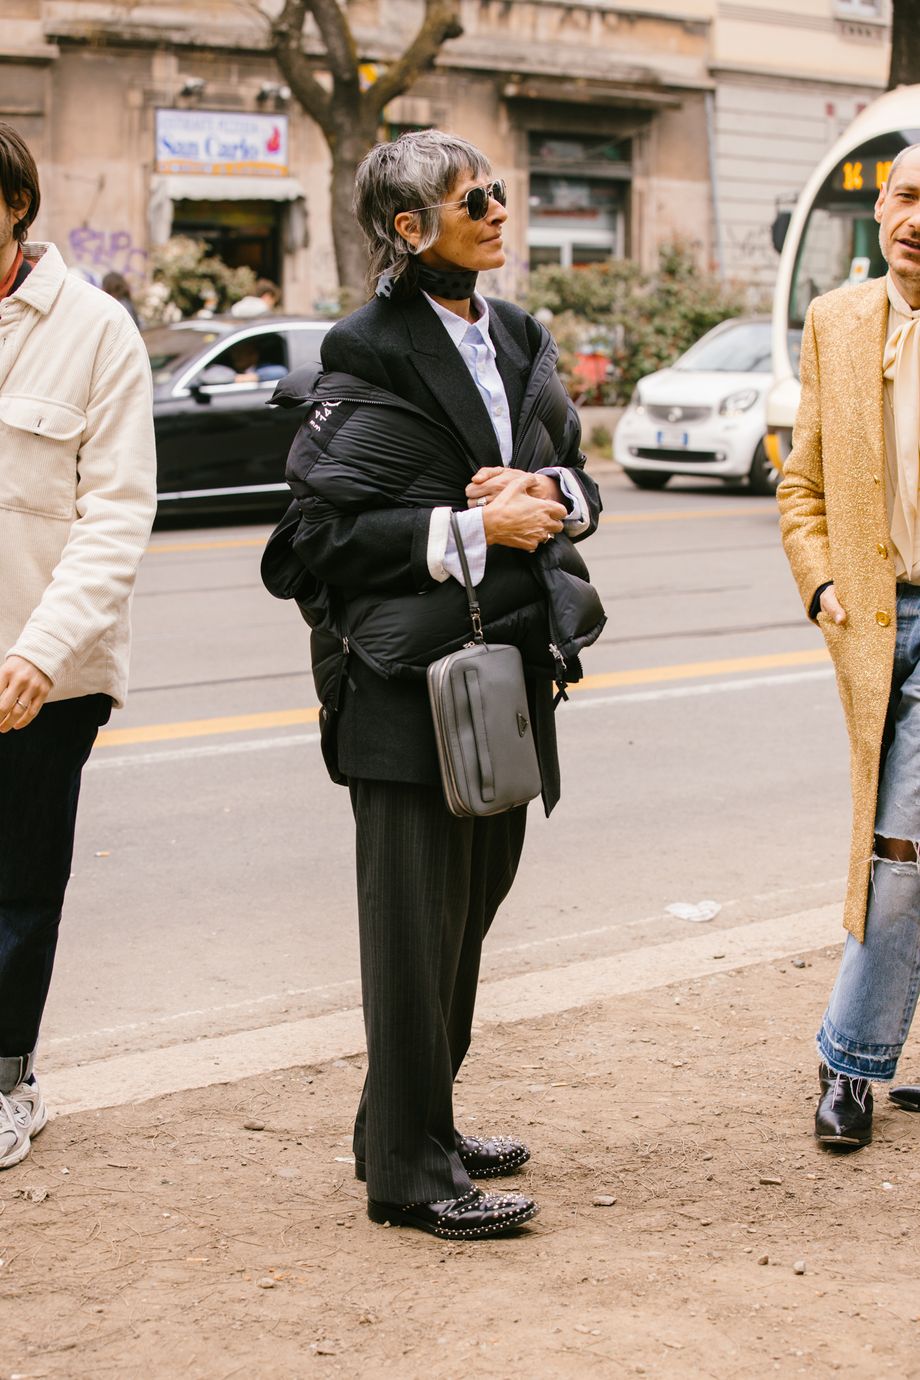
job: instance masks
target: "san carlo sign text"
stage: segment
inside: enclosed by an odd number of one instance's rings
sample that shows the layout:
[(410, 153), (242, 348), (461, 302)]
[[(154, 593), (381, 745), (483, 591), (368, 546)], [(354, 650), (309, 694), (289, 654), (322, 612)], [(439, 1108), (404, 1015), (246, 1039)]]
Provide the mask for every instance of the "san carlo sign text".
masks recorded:
[(156, 114), (156, 172), (161, 173), (181, 173), (213, 175), (284, 176), (288, 174), (288, 124), (287, 115), (193, 110), (157, 109)]

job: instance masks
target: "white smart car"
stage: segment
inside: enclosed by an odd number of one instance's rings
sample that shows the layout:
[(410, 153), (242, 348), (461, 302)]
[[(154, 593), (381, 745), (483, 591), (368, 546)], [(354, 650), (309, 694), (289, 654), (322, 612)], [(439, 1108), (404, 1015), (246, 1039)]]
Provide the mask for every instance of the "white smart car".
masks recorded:
[[(772, 493), (780, 477), (764, 453), (765, 399), (771, 385), (771, 323), (768, 317), (739, 317), (723, 322), (702, 337), (669, 367), (641, 378), (614, 434), (613, 455), (631, 481), (642, 489), (662, 489), (674, 474), (716, 479), (733, 484), (747, 479), (755, 493)], [(802, 332), (791, 331), (789, 351), (797, 353)]]

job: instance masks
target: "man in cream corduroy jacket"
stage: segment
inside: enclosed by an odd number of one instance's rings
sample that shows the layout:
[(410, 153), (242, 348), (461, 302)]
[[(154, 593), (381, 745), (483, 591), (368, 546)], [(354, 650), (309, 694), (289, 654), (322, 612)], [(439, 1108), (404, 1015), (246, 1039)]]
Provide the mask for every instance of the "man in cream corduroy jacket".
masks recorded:
[[(885, 279), (837, 290), (813, 301), (805, 320), (801, 358), (802, 392), (791, 451), (778, 492), (784, 544), (806, 608), (822, 627), (834, 665), (850, 738), (854, 822), (844, 922), (848, 931), (841, 968), (818, 1034), (820, 1096), (814, 1129), (819, 1142), (834, 1149), (857, 1149), (871, 1139), (873, 1106), (869, 1080), (892, 1081), (920, 992), (920, 443), (920, 144), (905, 148), (894, 161), (874, 209), (888, 271)], [(920, 1088), (901, 1087), (889, 1093), (897, 1105), (920, 1112)]]
[(52, 967), (65, 888), (69, 876), (81, 773), (102, 723), (125, 696), (129, 648), (129, 603), (135, 575), (150, 532), (156, 499), (151, 381), (147, 354), (136, 328), (121, 303), (68, 273), (54, 245), (25, 245), (26, 233), (40, 206), (37, 170), (28, 149), (13, 127), (0, 121), (0, 1170), (22, 1160), (48, 1117), (32, 1068)]

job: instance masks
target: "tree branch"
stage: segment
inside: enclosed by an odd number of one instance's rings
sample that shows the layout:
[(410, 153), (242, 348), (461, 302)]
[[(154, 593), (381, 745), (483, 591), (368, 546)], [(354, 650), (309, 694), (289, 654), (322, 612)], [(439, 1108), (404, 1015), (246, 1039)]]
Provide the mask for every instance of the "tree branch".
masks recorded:
[(353, 37), (342, 7), (337, 0), (307, 0), (306, 7), (314, 16), (325, 46), (329, 69), (337, 82), (358, 84), (358, 56)]
[(328, 135), (332, 130), (331, 115), (332, 102), (330, 95), (315, 77), (311, 63), (304, 53), (302, 46), (302, 32), (309, 0), (285, 0), (284, 9), (271, 26), (272, 47), (279, 67), (300, 104)]
[(380, 111), (385, 105), (408, 89), (419, 76), (433, 65), (444, 42), (462, 35), (463, 31), (459, 16), (459, 5), (456, 0), (425, 0), (425, 13), (422, 23), (413, 40), (403, 54), (385, 70), (381, 77), (363, 93), (362, 103), (368, 111)]

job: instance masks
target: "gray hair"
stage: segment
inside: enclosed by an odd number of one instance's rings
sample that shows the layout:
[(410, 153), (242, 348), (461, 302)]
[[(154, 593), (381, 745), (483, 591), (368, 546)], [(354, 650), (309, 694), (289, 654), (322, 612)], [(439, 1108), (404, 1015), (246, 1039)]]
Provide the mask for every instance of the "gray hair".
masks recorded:
[[(366, 240), (369, 254), (368, 287), (373, 294), (382, 275), (388, 275), (400, 296), (410, 294), (416, 288), (416, 255), (431, 247), (440, 234), (441, 222), (440, 203), (444, 203), (457, 181), (464, 176), (476, 178), (488, 176), (492, 169), (484, 154), (469, 142), (434, 129), (403, 134), (396, 141), (376, 145), (365, 157), (357, 169), (354, 200), (355, 215)], [(416, 211), (421, 237), (414, 248), (395, 230), (394, 219), (399, 213)]]
[(914, 143), (902, 149), (895, 157), (891, 163), (885, 183), (885, 189), (887, 193), (892, 177), (900, 163), (909, 155), (916, 152), (920, 152), (920, 143)]

